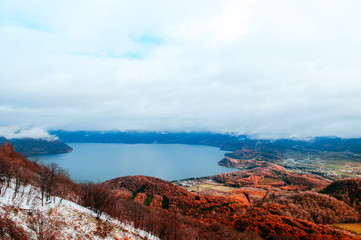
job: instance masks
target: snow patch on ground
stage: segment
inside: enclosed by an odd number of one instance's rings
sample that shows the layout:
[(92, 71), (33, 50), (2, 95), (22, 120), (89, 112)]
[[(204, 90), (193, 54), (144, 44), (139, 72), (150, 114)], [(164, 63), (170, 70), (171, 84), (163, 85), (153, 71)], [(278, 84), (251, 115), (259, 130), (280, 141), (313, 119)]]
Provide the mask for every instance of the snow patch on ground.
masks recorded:
[(145, 231), (134, 228), (131, 223), (120, 222), (104, 214), (100, 219), (96, 219), (96, 213), (73, 202), (57, 197), (53, 197), (42, 204), (41, 195), (39, 189), (31, 185), (21, 186), (17, 194), (15, 196), (15, 182), (11, 181), (10, 186), (6, 188), (5, 183), (0, 189), (0, 215), (10, 219), (25, 230), (29, 235), (31, 239), (38, 239), (40, 234), (55, 234), (56, 239), (136, 239), (145, 239), (158, 240), (158, 238)]

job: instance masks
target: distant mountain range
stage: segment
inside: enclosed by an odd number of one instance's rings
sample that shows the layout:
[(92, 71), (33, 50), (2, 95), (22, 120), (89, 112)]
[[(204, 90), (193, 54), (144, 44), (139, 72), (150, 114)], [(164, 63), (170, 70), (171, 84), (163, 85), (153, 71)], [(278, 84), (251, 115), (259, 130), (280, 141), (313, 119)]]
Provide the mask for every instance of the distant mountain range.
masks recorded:
[(67, 153), (72, 151), (73, 149), (69, 146), (61, 141), (57, 140), (51, 140), (37, 139), (27, 138), (11, 139), (7, 139), (3, 137), (0, 137), (0, 146), (4, 144), (6, 142), (10, 142), (14, 147), (16, 151), (24, 155), (28, 156), (33, 155), (48, 154), (52, 154)]
[(227, 155), (234, 158), (242, 158), (243, 155), (259, 157), (266, 159), (279, 159), (285, 152), (292, 151), (307, 153), (324, 152), (342, 152), (347, 157), (358, 158), (361, 153), (361, 138), (345, 139), (334, 137), (318, 137), (307, 140), (283, 139), (274, 140), (264, 139), (257, 139), (242, 135), (226, 134), (207, 132), (169, 132), (135, 131), (73, 131), (55, 130), (48, 132), (52, 135), (57, 136), (59, 140), (50, 141), (42, 139), (20, 138), (22, 139), (7, 139), (0, 136), (0, 146), (7, 141), (12, 143), (17, 151), (25, 155), (46, 154), (51, 154), (71, 152), (73, 149), (64, 143), (80, 142), (87, 143), (123, 143), (132, 144), (139, 143), (180, 144), (205, 145), (218, 147), (224, 150), (232, 151), (233, 153)]
[(239, 140), (239, 136), (233, 136), (228, 134), (224, 134), (207, 132), (159, 132), (137, 131), (71, 131), (58, 130), (54, 131), (50, 131), (49, 133), (58, 137), (60, 140), (68, 143), (73, 142), (81, 142), (104, 143), (126, 143), (130, 144), (135, 143), (149, 143), (172, 144), (192, 144), (203, 145), (220, 146), (226, 143), (235, 142)]
[(284, 139), (273, 140), (265, 139), (256, 139), (243, 135), (224, 134), (208, 132), (155, 132), (133, 131), (71, 131), (58, 130), (48, 132), (58, 137), (61, 141), (69, 143), (74, 142), (110, 143), (150, 143), (173, 144), (189, 144), (206, 145), (219, 147), (224, 150), (233, 151), (244, 149), (256, 149), (266, 154), (283, 153), (290, 150), (295, 151), (309, 152), (316, 151), (341, 152), (349, 151), (355, 154), (361, 154), (361, 138), (345, 139), (334, 137), (318, 137), (308, 140)]

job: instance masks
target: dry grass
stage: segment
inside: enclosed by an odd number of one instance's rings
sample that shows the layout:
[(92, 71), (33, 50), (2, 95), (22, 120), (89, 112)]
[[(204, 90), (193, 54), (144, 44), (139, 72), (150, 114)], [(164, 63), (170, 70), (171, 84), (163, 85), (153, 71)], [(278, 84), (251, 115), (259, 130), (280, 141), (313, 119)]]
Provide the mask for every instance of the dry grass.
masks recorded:
[(190, 190), (196, 192), (207, 190), (215, 190), (223, 192), (229, 192), (237, 188), (231, 187), (230, 187), (222, 185), (206, 183), (202, 183), (204, 184), (201, 184), (187, 188)]
[(361, 223), (344, 223), (342, 224), (336, 224), (336, 226), (343, 228), (343, 229), (352, 231), (358, 234), (361, 234)]
[(267, 177), (265, 177), (257, 184), (262, 185), (266, 185), (279, 184), (283, 184), (281, 183), (283, 182), (278, 179)]

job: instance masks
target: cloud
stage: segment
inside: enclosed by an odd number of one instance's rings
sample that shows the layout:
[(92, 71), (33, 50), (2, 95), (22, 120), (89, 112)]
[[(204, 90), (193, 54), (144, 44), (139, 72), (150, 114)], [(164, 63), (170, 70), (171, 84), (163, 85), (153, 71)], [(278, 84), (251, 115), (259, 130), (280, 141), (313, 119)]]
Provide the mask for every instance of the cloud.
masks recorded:
[(56, 140), (59, 139), (55, 136), (51, 135), (45, 130), (41, 128), (37, 127), (22, 129), (16, 126), (0, 126), (0, 136), (4, 137), (8, 139), (23, 138), (27, 138), (42, 139), (50, 141)]
[(361, 103), (360, 35), (359, 24), (361, 17), (357, 11), (361, 4), (357, 1), (342, 3), (338, 1), (319, 1), (310, 3), (303, 1), (179, 1), (121, 1), (101, 0), (69, 2), (17, 1), (0, 1), (0, 35), (1, 39), (0, 76), (1, 89), (0, 104), (1, 125), (34, 126), (47, 126), (47, 128), (86, 129), (205, 130), (238, 132), (272, 138), (294, 136), (334, 135), (345, 137), (361, 137), (361, 114), (359, 110)]

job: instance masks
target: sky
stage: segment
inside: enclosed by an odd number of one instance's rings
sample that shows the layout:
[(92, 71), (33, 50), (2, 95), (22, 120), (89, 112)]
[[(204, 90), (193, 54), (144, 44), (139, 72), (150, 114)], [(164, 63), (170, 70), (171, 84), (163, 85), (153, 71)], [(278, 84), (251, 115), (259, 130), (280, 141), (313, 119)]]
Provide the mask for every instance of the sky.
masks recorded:
[(167, 131), (206, 131), (239, 133), (265, 138), (299, 138), (319, 136), (361, 137), (361, 13), (361, 1), (355, 0), (262, 0), (192, 0), (80, 0), (76, 1), (0, 0), (0, 135), (15, 136), (46, 135), (49, 129), (82, 130), (144, 130)]

